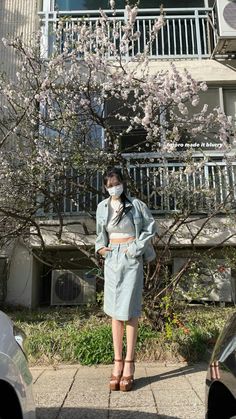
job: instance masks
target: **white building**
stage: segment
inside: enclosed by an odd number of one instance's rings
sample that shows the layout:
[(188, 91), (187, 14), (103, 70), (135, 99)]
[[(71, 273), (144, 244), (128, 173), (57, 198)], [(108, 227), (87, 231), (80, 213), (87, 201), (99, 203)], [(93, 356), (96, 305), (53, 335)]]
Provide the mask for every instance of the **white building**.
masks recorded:
[[(165, 13), (166, 25), (161, 31), (157, 43), (153, 45), (151, 53), (151, 64), (153, 72), (169, 67), (172, 61), (179, 70), (187, 68), (195, 79), (207, 82), (209, 88), (202, 98), (203, 103), (208, 103), (210, 109), (218, 105), (228, 114), (232, 116), (236, 125), (236, 1), (224, 0), (165, 0)], [(70, 15), (75, 20), (85, 15), (94, 19), (99, 16), (99, 7), (107, 9), (107, 0), (5, 0), (0, 7), (0, 38), (15, 35), (23, 34), (23, 38), (27, 40), (31, 33), (38, 28), (39, 23), (43, 24), (44, 30), (43, 46), (50, 51), (51, 44), (50, 29), (61, 16)], [(33, 307), (43, 304), (57, 303), (56, 292), (56, 280), (60, 266), (52, 273), (49, 267), (41, 263), (37, 256), (37, 243), (31, 242), (31, 249), (27, 249), (19, 238), (9, 254), (2, 254), (0, 261), (7, 276), (7, 289), (6, 302)], [(48, 254), (54, 259), (58, 254), (68, 262), (62, 266), (71, 270), (88, 269), (86, 260), (77, 262), (78, 251), (56, 242), (54, 231), (58, 223), (52, 212), (40, 215), (46, 225), (45, 236), (47, 236)], [(140, 52), (148, 34), (148, 29), (160, 11), (155, 0), (140, 0), (137, 28), (141, 33)], [(64, 212), (69, 223), (64, 234), (80, 234), (81, 225), (72, 224), (78, 222), (78, 217), (85, 219), (90, 232), (94, 232), (94, 223), (86, 217), (79, 205), (75, 209), (70, 203), (65, 201)], [(217, 166), (225, 167), (221, 153), (211, 144), (206, 144), (207, 163), (204, 169), (205, 176), (211, 175), (217, 177)], [(221, 240), (224, 233), (225, 218), (219, 216), (214, 222), (217, 226), (215, 237), (208, 237), (207, 233), (199, 239), (198, 247), (207, 247)], [(216, 200), (220, 201), (226, 193), (226, 185), (229, 181), (236, 192), (234, 180), (236, 175), (236, 162), (230, 175), (226, 173), (216, 187)], [(158, 211), (153, 211), (158, 219), (162, 219), (166, 212), (174, 211), (174, 202), (161, 201), (154, 191), (149, 203), (151, 208), (154, 201), (159, 203)], [(0, 54), (2, 68), (14, 77), (15, 56), (6, 53), (6, 49), (0, 44)], [(183, 237), (176, 245), (176, 257), (173, 263), (174, 270), (189, 245), (188, 233), (183, 232)], [(234, 289), (234, 274), (228, 271), (226, 291), (227, 295), (220, 298), (227, 301), (231, 300), (230, 289)], [(124, 0), (116, 0), (119, 17), (125, 19)], [(86, 278), (82, 287), (87, 296), (95, 289), (91, 280), (87, 283)], [(134, 179), (139, 180), (141, 189), (148, 190), (148, 184), (142, 184), (139, 169), (133, 169)], [(86, 198), (91, 211), (95, 210), (95, 203)], [(70, 303), (69, 291), (65, 291), (64, 301)], [(147, 163), (143, 170), (144, 175), (153, 166)], [(235, 246), (236, 238), (232, 237), (230, 244)], [(171, 170), (177, 170), (174, 162)], [(132, 142), (132, 138), (127, 137), (126, 141)], [(51, 298), (51, 288), (55, 298)], [(139, 157), (142, 158), (143, 154), (139, 152)], [(75, 293), (80, 292), (76, 287)], [(91, 242), (95, 239), (91, 235)], [(3, 278), (5, 274), (0, 272)], [(130, 53), (135, 54), (137, 50)], [(89, 288), (88, 283), (92, 284)]]

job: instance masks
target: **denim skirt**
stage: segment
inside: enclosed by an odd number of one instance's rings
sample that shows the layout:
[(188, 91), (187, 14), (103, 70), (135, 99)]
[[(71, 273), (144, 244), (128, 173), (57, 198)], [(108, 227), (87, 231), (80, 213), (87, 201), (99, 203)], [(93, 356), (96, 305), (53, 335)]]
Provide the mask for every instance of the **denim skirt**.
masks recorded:
[(124, 321), (141, 315), (142, 296), (143, 284), (143, 256), (132, 258), (127, 256), (127, 255), (124, 251), (128, 248), (131, 242), (128, 243), (116, 244), (108, 244), (112, 251), (107, 251), (105, 256), (104, 277), (105, 282), (104, 289), (104, 312), (115, 319)]

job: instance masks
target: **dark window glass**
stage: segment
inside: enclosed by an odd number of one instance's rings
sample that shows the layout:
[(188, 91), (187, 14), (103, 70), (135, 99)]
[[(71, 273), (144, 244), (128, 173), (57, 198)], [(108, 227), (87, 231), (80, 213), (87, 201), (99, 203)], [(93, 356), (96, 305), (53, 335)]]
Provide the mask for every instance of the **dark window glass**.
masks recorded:
[[(213, 137), (216, 131), (217, 133), (218, 127), (210, 129), (207, 133), (199, 133), (195, 139), (190, 139), (189, 135), (187, 130), (183, 130), (180, 143), (181, 143), (187, 147), (186, 144), (195, 144), (194, 147), (196, 150), (200, 148), (200, 149), (205, 150), (217, 150), (219, 146), (219, 141)], [(207, 104), (208, 106), (207, 114), (213, 111), (214, 107), (219, 107), (220, 104), (219, 99), (219, 88), (209, 87), (206, 92), (201, 92), (199, 95), (200, 100), (198, 105), (194, 107), (189, 104), (187, 105), (189, 112), (189, 118), (201, 111), (204, 105)], [(181, 147), (178, 149), (181, 150)]]
[[(109, 4), (109, 0), (55, 0), (55, 5), (57, 9), (62, 10), (96, 10), (100, 8), (106, 9), (110, 8)], [(165, 0), (165, 2), (161, 1), (151, 0), (140, 0), (139, 8), (159, 8), (162, 3), (164, 3), (164, 8), (175, 8), (182, 7), (180, 8), (193, 7), (204, 7), (204, 0)], [(124, 0), (116, 0), (116, 8), (124, 8), (126, 3)], [(129, 1), (130, 5), (135, 4), (137, 1)]]
[[(97, 10), (100, 8), (106, 9), (110, 9), (109, 2), (108, 0), (57, 0), (55, 1), (56, 9), (63, 10)], [(124, 3), (122, 0), (118, 0), (117, 3), (117, 8), (124, 8)]]
[(127, 153), (134, 152), (145, 152), (143, 151), (150, 152), (151, 150), (150, 146), (151, 145), (146, 142), (146, 132), (144, 129), (138, 128), (140, 129), (133, 130), (129, 133), (122, 136), (120, 141), (121, 151), (125, 153), (126, 151)]
[(232, 116), (233, 123), (236, 129), (236, 89), (225, 89), (224, 92), (224, 109), (226, 114), (230, 116)]
[(179, 8), (198, 7), (204, 7), (204, 0), (170, 0), (160, 1), (158, 5), (156, 4), (158, 3), (153, 1), (149, 3), (152, 3), (156, 5), (150, 6), (146, 6), (146, 0), (140, 1), (140, 6), (144, 8), (145, 7), (159, 7), (161, 3), (162, 4), (164, 5), (164, 9), (169, 8)]

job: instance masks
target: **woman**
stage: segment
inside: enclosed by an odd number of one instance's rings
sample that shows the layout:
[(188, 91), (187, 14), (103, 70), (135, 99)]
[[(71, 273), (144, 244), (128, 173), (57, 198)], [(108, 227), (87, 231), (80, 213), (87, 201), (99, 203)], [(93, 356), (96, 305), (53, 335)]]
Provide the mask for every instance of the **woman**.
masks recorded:
[[(146, 205), (137, 198), (127, 198), (124, 192), (123, 177), (119, 169), (114, 168), (108, 171), (104, 178), (104, 185), (110, 196), (99, 203), (96, 214), (97, 236), (95, 248), (97, 253), (105, 259), (104, 276), (105, 283), (104, 290), (104, 312), (112, 317), (112, 331), (114, 350), (114, 367), (110, 382), (110, 389), (128, 391), (132, 389), (134, 378), (134, 357), (138, 326), (138, 318), (141, 313), (142, 292), (143, 284), (143, 260), (149, 262), (155, 258), (155, 252), (150, 240), (155, 234), (156, 230), (155, 221)], [(126, 324), (127, 351), (124, 362), (122, 356), (122, 348), (125, 320)]]

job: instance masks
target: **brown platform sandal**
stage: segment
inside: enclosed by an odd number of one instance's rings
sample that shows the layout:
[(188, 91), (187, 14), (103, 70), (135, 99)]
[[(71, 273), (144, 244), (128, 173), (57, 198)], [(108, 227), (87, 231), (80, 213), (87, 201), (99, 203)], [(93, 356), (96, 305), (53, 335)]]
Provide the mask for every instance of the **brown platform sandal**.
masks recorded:
[[(128, 391), (132, 390), (133, 385), (134, 381), (134, 373), (132, 375), (128, 376), (122, 376), (120, 382), (120, 390), (126, 392), (124, 391)], [(134, 360), (125, 360), (125, 362), (132, 363), (134, 363)], [(135, 372), (135, 363), (134, 365), (134, 370)]]
[[(120, 380), (122, 376), (123, 371), (123, 367), (122, 365), (122, 369), (120, 374), (116, 376), (112, 374), (110, 378), (110, 380), (109, 387), (111, 391), (116, 391), (120, 389)], [(123, 359), (116, 359), (113, 361), (118, 362), (124, 362)]]

